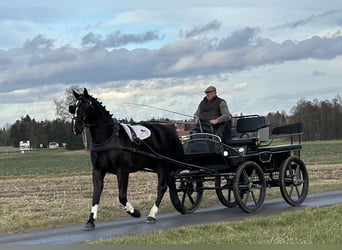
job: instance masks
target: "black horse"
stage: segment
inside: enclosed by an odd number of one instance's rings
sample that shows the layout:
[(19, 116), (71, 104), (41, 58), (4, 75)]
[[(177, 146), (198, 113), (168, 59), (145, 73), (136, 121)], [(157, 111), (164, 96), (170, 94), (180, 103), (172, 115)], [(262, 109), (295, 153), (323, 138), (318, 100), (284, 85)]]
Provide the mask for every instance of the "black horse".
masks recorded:
[(177, 166), (173, 164), (173, 160), (179, 161), (183, 161), (183, 148), (174, 130), (159, 124), (141, 124), (151, 132), (150, 136), (143, 140), (135, 138), (133, 130), (130, 137), (126, 130), (120, 125), (97, 99), (89, 95), (85, 88), (83, 94), (73, 91), (76, 101), (73, 105), (70, 105), (69, 110), (74, 116), (72, 129), (74, 134), (81, 134), (85, 127), (89, 128), (92, 141), (90, 148), (91, 154), (93, 186), (93, 195), (91, 212), (84, 230), (91, 230), (95, 228), (95, 220), (97, 216), (98, 206), (104, 183), (103, 181), (106, 173), (111, 173), (117, 175), (117, 179), (119, 192), (119, 201), (125, 208), (127, 213), (135, 217), (140, 217), (140, 211), (132, 206), (127, 199), (127, 190), (129, 173), (147, 169), (157, 173), (158, 178), (157, 197), (153, 206), (147, 218), (147, 222), (155, 222), (155, 217), (164, 194), (165, 194), (168, 185), (174, 185), (169, 181), (171, 172)]

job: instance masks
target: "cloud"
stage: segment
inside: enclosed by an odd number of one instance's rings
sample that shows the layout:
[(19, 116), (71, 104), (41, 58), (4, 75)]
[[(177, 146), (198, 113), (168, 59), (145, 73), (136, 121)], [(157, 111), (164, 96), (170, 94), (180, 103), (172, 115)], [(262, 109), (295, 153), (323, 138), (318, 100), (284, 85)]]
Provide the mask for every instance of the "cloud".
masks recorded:
[(131, 50), (115, 48), (110, 50), (103, 48), (126, 42), (133, 41), (141, 41), (157, 38), (156, 34), (133, 35), (130, 39), (119, 34), (113, 38), (94, 40), (99, 46), (78, 48), (67, 46), (55, 47), (55, 40), (39, 35), (26, 41), (22, 48), (0, 50), (0, 92), (7, 92), (22, 88), (26, 89), (36, 86), (51, 86), (57, 84), (73, 84), (82, 83), (101, 84), (108, 82), (127, 80), (138, 80), (175, 77), (173, 78), (221, 74), (243, 70), (264, 65), (284, 63), (288, 61), (309, 59), (326, 60), (342, 55), (342, 36), (327, 37), (315, 36), (299, 41), (288, 40), (280, 42), (258, 36), (258, 30), (254, 28), (245, 28), (236, 31), (220, 39), (214, 44), (206, 39), (181, 39), (164, 46), (159, 49), (137, 49)]
[(100, 35), (99, 34), (95, 34), (91, 32), (86, 35), (82, 38), (82, 45), (84, 46), (88, 46), (90, 45), (101, 48), (114, 48), (134, 43), (136, 44), (140, 44), (156, 40), (158, 40), (162, 39), (156, 31), (146, 31), (145, 33), (141, 34), (125, 34), (120, 31), (114, 31), (114, 32), (108, 35), (104, 38)]
[(247, 82), (241, 82), (243, 83), (238, 83), (233, 85), (233, 89), (236, 90), (242, 90), (246, 88), (248, 84)]
[(49, 39), (40, 34), (39, 34), (31, 40), (26, 40), (24, 44), (24, 49), (32, 50), (33, 51), (45, 49), (49, 50), (50, 49), (53, 47), (54, 40), (53, 39)]
[(217, 49), (219, 50), (230, 49), (236, 49), (245, 47), (252, 44), (255, 39), (259, 29), (255, 28), (246, 27), (246, 28), (239, 30), (235, 31), (230, 35), (225, 38), (221, 39), (221, 40), (218, 45)]
[(213, 31), (218, 30), (221, 26), (221, 22), (220, 22), (216, 20), (213, 20), (208, 23), (202, 26), (198, 26), (186, 32), (183, 33), (185, 33), (184, 36), (185, 38), (189, 38), (194, 37), (200, 35), (209, 31)]
[(273, 29), (277, 29), (290, 28), (292, 29), (297, 28), (301, 26), (307, 25), (307, 24), (315, 22), (321, 19), (339, 14), (342, 12), (342, 9), (337, 9), (333, 10), (330, 10), (325, 12), (321, 14), (316, 15), (312, 15), (306, 18), (297, 20), (295, 21), (287, 22), (283, 24), (278, 25), (272, 28)]
[(321, 71), (316, 70), (314, 71), (313, 71), (311, 75), (315, 77), (320, 76), (326, 75), (325, 74), (325, 73)]

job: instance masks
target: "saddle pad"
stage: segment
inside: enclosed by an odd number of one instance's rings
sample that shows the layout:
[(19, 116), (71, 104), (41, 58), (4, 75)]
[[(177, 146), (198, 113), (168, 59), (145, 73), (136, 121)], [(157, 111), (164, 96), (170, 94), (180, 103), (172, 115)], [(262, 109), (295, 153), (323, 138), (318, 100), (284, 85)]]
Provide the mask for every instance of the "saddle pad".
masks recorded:
[(133, 140), (133, 138), (132, 129), (135, 134), (135, 136), (141, 140), (143, 140), (151, 136), (151, 131), (147, 128), (141, 125), (132, 125), (121, 123), (119, 124), (122, 126), (132, 142)]

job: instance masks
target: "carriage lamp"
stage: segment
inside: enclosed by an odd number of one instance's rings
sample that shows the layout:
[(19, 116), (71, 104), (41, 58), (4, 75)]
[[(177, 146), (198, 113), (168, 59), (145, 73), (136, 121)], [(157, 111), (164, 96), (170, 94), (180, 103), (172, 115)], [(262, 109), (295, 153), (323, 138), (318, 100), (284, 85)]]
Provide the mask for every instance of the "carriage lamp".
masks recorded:
[(229, 154), (228, 151), (224, 151), (223, 154), (224, 157), (228, 157)]

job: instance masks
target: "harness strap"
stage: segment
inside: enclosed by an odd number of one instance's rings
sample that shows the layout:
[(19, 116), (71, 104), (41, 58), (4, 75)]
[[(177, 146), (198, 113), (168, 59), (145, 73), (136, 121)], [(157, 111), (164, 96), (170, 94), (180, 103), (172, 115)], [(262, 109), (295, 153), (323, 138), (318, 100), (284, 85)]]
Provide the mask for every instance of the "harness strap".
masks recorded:
[(114, 126), (113, 128), (113, 132), (110, 138), (106, 141), (102, 143), (96, 144), (98, 143), (91, 143), (90, 146), (90, 150), (93, 151), (97, 152), (106, 151), (112, 149), (114, 149), (116, 144), (118, 144), (118, 135), (119, 127), (118, 123), (115, 122), (113, 118), (113, 122), (114, 121), (112, 125)]
[(139, 145), (141, 140), (140, 139), (137, 135), (134, 129), (129, 125), (126, 126), (129, 128), (129, 129), (131, 133), (131, 137), (132, 141), (133, 142)]

